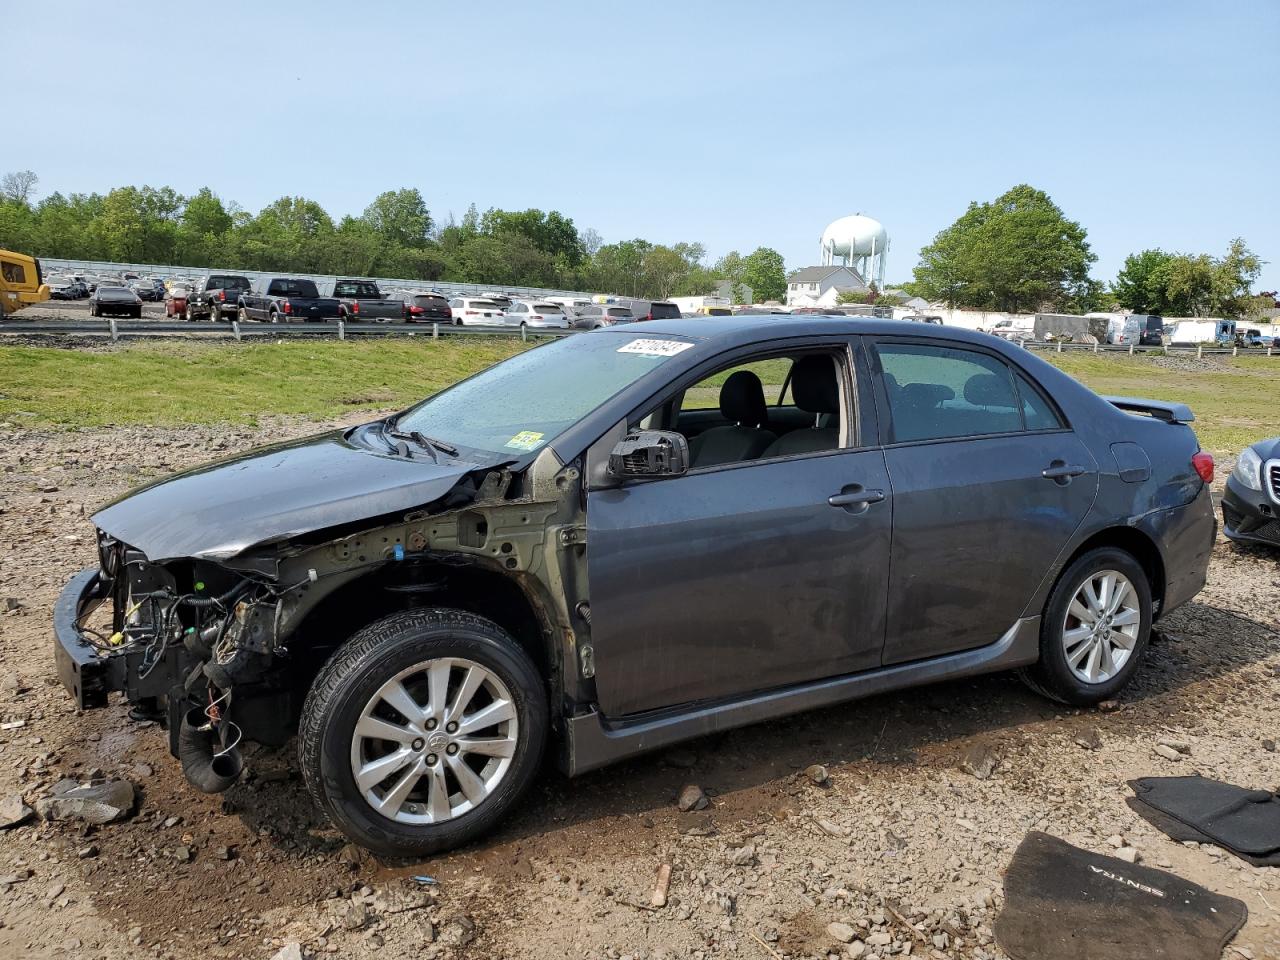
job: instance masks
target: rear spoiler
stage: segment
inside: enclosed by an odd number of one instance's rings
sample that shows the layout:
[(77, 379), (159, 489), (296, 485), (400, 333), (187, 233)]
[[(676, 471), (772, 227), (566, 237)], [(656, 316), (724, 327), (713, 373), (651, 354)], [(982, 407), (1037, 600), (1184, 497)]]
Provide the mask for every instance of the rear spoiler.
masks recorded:
[(1105, 396), (1102, 398), (1121, 410), (1143, 414), (1171, 423), (1191, 423), (1196, 419), (1187, 404), (1131, 397)]

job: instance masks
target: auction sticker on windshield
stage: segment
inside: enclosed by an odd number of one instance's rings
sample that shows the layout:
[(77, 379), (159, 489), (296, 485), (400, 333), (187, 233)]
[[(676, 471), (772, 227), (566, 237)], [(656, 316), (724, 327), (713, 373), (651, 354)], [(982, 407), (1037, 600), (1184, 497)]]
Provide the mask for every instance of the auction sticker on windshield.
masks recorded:
[(631, 341), (616, 351), (620, 353), (630, 353), (653, 357), (671, 357), (692, 347), (693, 343), (672, 340), (644, 338)]
[(527, 451), (530, 451), (538, 447), (543, 441), (544, 434), (542, 432), (528, 431), (522, 431), (514, 436), (507, 442), (504, 447)]

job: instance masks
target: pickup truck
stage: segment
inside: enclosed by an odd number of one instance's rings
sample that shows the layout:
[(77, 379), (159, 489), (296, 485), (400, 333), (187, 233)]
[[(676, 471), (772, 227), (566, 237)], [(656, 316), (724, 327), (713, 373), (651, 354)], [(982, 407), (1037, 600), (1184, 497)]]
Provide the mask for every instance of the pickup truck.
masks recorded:
[(246, 291), (241, 293), (237, 302), (237, 319), (242, 323), (250, 320), (267, 321), (273, 323), (295, 321), (322, 321), (339, 318), (340, 304), (337, 299), (320, 296), (313, 280), (299, 278), (271, 277), (255, 280)]
[(250, 282), (246, 277), (238, 275), (210, 275), (189, 295), (183, 314), (186, 321), (193, 321), (208, 318), (214, 321), (229, 320), (234, 313), (240, 295), (250, 289)]
[(322, 294), (339, 300), (339, 317), (345, 321), (374, 321), (381, 322), (404, 319), (405, 307), (402, 299), (390, 299), (380, 291), (376, 283), (370, 280), (339, 279), (323, 285)]

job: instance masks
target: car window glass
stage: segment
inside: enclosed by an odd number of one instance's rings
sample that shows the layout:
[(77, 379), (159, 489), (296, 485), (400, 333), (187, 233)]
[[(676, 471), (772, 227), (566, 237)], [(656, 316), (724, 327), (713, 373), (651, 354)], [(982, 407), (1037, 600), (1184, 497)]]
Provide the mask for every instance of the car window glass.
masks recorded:
[(4, 280), (11, 283), (25, 283), (25, 271), (22, 265), (9, 262), (4, 262), (2, 267)]
[(766, 404), (776, 407), (793, 361), (785, 356), (742, 364), (718, 372), (689, 387), (684, 394), (681, 410), (718, 408), (720, 401), (720, 392), (723, 385), (730, 376), (739, 371), (746, 371), (757, 377), (761, 384)]
[(1009, 368), (1002, 362), (984, 353), (951, 347), (912, 344), (880, 343), (877, 348), (883, 372), (883, 381), (889, 404), (894, 440), (902, 442), (1016, 432), (1024, 428)]
[(1053, 408), (1039, 391), (1021, 374), (1015, 374), (1019, 396), (1022, 401), (1022, 411), (1026, 429), (1031, 430), (1046, 430), (1062, 428), (1062, 424)]

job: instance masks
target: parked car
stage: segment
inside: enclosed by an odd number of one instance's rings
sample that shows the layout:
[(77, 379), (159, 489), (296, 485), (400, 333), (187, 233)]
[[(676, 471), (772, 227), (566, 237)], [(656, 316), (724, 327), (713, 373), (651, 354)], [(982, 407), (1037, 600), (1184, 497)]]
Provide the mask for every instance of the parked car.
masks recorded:
[(1033, 332), (1032, 322), (1028, 320), (1020, 321), (1007, 319), (998, 321), (986, 331), (990, 334), (1005, 340), (1014, 341), (1031, 339)]
[(49, 292), (49, 299), (58, 300), (72, 300), (78, 298), (78, 288), (73, 280), (63, 277), (51, 278), (48, 284)]
[(182, 284), (175, 283), (167, 287), (165, 298), (165, 314), (167, 318), (181, 318), (190, 320), (187, 309), (190, 292), (190, 288)]
[(931, 324), (942, 325), (943, 321), (942, 317), (937, 315), (904, 315), (901, 319), (905, 321), (916, 322)]
[[(105, 706), (112, 690), (167, 717), (172, 747), (195, 788), (216, 793), (236, 782), (240, 740), (283, 744), (297, 731), (300, 771), (315, 802), (350, 839), (386, 855), (419, 857), (469, 841), (502, 820), (531, 785), (549, 745), (569, 775), (698, 736), (867, 695), (1016, 667), (1036, 691), (1076, 707), (1116, 697), (1141, 666), (1152, 626), (1202, 589), (1214, 540), (1211, 457), (1200, 450), (1184, 404), (1099, 396), (1037, 356), (969, 330), (864, 319), (745, 317), (733, 321), (677, 320), (612, 327), (527, 350), (386, 419), (259, 449), (150, 484), (93, 513), (99, 561), (70, 580), (54, 607), (56, 672), (81, 710)], [(756, 369), (785, 366), (786, 392), (768, 405)]]
[(1248, 328), (1241, 333), (1237, 332), (1235, 339), (1237, 345), (1245, 348), (1256, 347), (1263, 347), (1267, 345), (1264, 337), (1259, 329), (1253, 328)]
[(26, 254), (0, 249), (0, 321), (25, 308), (51, 298), (50, 286), (44, 280), (40, 261)]
[(241, 294), (249, 290), (250, 282), (245, 276), (214, 274), (207, 277), (192, 292), (188, 299), (185, 317), (188, 321), (198, 320), (207, 317), (212, 321), (231, 320), (235, 314), (237, 303)]
[(449, 301), (453, 325), (501, 325), (504, 320), (504, 311), (494, 299), (486, 298), (457, 297)]
[(340, 279), (324, 285), (322, 295), (336, 298), (339, 302), (339, 318), (345, 321), (371, 321), (382, 322), (405, 319), (405, 308), (403, 299), (384, 296), (374, 281), (370, 280)]
[(569, 329), (569, 320), (558, 303), (540, 300), (518, 299), (512, 301), (506, 312), (505, 321), (507, 325), (529, 328), (550, 328)]
[(430, 293), (407, 294), (405, 301), (405, 319), (410, 322), (452, 322), (452, 311), (448, 300), (441, 295)]
[(137, 295), (140, 300), (147, 301), (154, 301), (158, 299), (155, 287), (151, 281), (138, 279), (130, 282), (129, 287)]
[(1235, 541), (1261, 543), (1280, 548), (1280, 436), (1255, 442), (1242, 452), (1227, 480), (1221, 503), (1224, 535)]
[(251, 320), (271, 322), (307, 321), (311, 322), (339, 319), (341, 303), (335, 298), (321, 297), (315, 283), (307, 278), (271, 277), (254, 280), (248, 290), (241, 293), (237, 302), (237, 319), (242, 323)]
[(659, 319), (677, 319), (681, 316), (679, 308), (675, 303), (664, 301), (631, 300), (626, 304), (630, 309), (633, 316), (637, 321), (649, 321)]
[(142, 316), (142, 300), (137, 291), (129, 287), (104, 285), (100, 284), (89, 299), (89, 312), (91, 317), (101, 317), (109, 315), (121, 315), (139, 320)]
[(636, 319), (629, 307), (615, 304), (588, 304), (580, 309), (577, 315), (571, 322), (571, 326), (577, 329), (584, 329), (589, 330), (621, 324), (633, 323)]
[(1152, 315), (1136, 315), (1131, 315), (1139, 324), (1139, 345), (1146, 346), (1161, 346), (1164, 342), (1164, 322), (1162, 316)]

